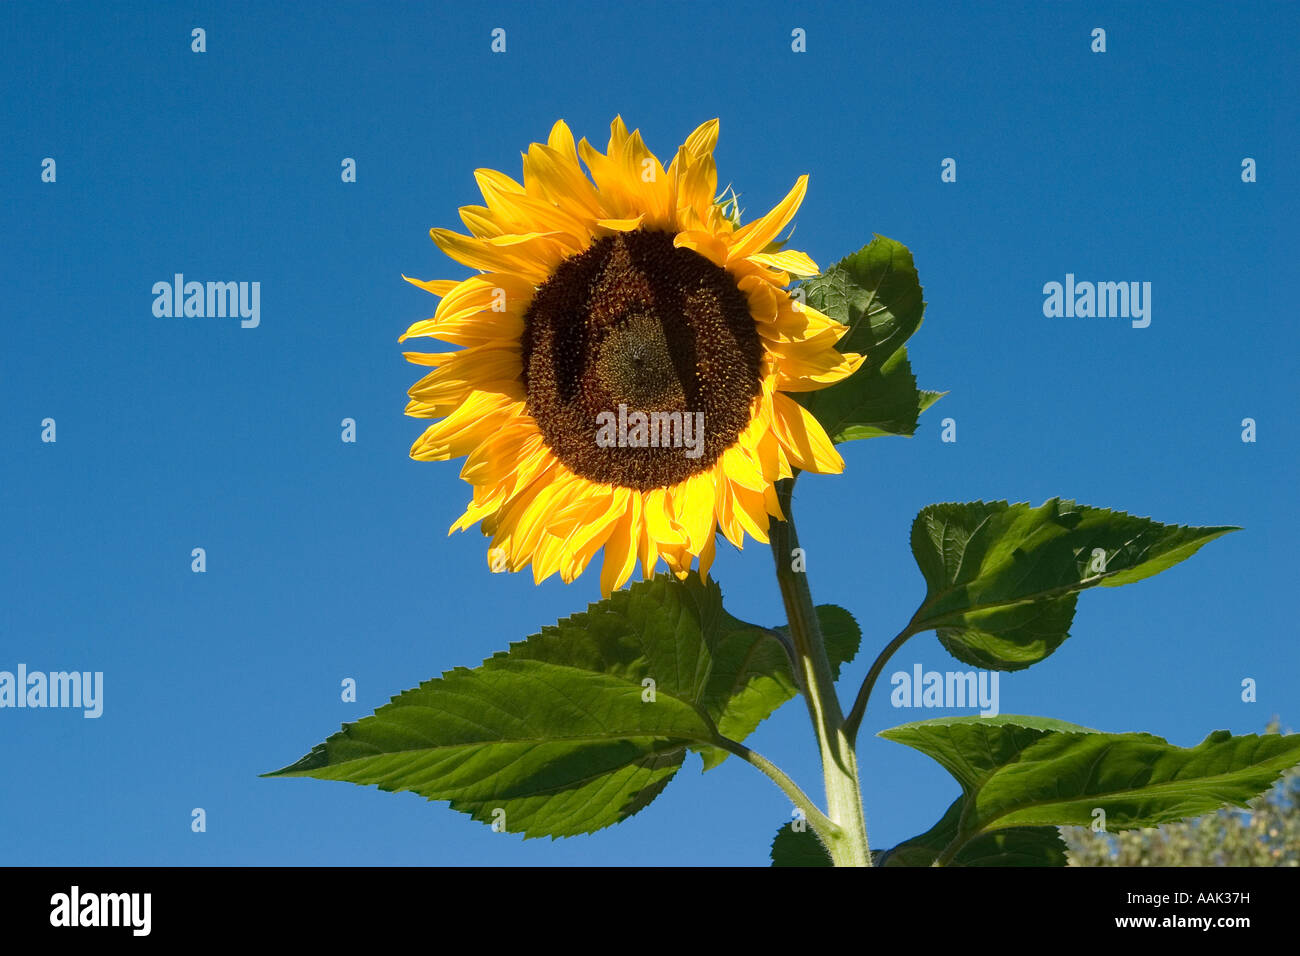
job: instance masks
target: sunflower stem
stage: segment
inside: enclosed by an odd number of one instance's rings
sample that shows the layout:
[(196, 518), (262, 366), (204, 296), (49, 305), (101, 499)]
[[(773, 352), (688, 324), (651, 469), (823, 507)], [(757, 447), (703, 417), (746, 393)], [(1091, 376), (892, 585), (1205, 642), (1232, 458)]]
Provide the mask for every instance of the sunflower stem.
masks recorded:
[(785, 606), (797, 664), (796, 675), (807, 705), (819, 746), (827, 796), (827, 815), (839, 830), (825, 844), (835, 866), (871, 866), (854, 743), (846, 732), (844, 717), (835, 691), (834, 680), (805, 572), (794, 570), (794, 550), (799, 546), (791, 505), (794, 478), (778, 481), (777, 493), (786, 521), (772, 521), (769, 532), (777, 577)]

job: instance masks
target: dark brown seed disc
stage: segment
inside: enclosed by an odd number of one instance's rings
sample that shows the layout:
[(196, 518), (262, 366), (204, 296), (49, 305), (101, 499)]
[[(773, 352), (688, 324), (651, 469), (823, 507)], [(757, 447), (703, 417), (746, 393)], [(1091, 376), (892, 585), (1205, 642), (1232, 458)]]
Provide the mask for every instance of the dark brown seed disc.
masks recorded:
[[(752, 399), (759, 394), (763, 347), (745, 297), (730, 274), (694, 251), (673, 247), (673, 233), (638, 230), (597, 239), (589, 249), (564, 261), (537, 292), (526, 313), (522, 347), (528, 411), (536, 419), (548, 448), (576, 474), (589, 480), (643, 490), (672, 485), (711, 466), (749, 423)], [(640, 430), (637, 413), (649, 422)]]

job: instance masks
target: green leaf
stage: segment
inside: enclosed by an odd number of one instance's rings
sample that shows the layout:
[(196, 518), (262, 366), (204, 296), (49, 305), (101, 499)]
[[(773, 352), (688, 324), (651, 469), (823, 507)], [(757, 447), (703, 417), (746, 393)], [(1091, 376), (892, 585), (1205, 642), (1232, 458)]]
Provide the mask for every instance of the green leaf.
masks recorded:
[(804, 284), (808, 304), (850, 327), (839, 343), (842, 351), (876, 355), (882, 361), (902, 346), (921, 324), (924, 308), (923, 293), (910, 251), (903, 244), (877, 234), (870, 243)]
[[(1013, 827), (979, 835), (964, 844), (947, 865), (974, 867), (1066, 866), (1068, 862), (1066, 847), (1058, 829), (1052, 826)], [(958, 827), (965, 805), (964, 795), (953, 803), (940, 821), (927, 832), (889, 850), (873, 855), (873, 863), (878, 866), (931, 866), (957, 835)]]
[(1002, 765), (1012, 762), (1021, 751), (1051, 733), (1098, 733), (1092, 729), (1055, 719), (1021, 715), (1005, 715), (1000, 718), (943, 718), (908, 723), (879, 732), (879, 736), (910, 746), (932, 757), (960, 781), (974, 781)]
[[(1269, 788), (1282, 773), (1300, 762), (1300, 735), (1234, 735), (1217, 730), (1194, 748), (1181, 748), (1145, 733), (1108, 734), (1041, 718), (1007, 715), (999, 718), (943, 718), (907, 724), (881, 732), (880, 736), (906, 744), (938, 760), (962, 785), (963, 796), (940, 824), (928, 834), (911, 842), (912, 860), (922, 856), (950, 833), (950, 839), (938, 858), (942, 863), (988, 853), (974, 841), (987, 835), (1017, 828), (1092, 824), (1095, 810), (1104, 810), (1106, 828), (1112, 831), (1155, 826), (1233, 805), (1240, 807)], [(1025, 849), (1010, 842), (1007, 851)]]
[(829, 867), (833, 865), (829, 854), (811, 828), (805, 825), (806, 829), (796, 832), (790, 822), (781, 827), (773, 841), (770, 852), (773, 867)]
[(815, 609), (833, 677), (838, 680), (842, 665), (853, 660), (859, 648), (862, 634), (856, 620), (849, 611), (838, 605), (817, 605)]
[(1187, 527), (1161, 524), (1148, 519), (1053, 498), (1036, 509), (1027, 503), (983, 502), (931, 505), (920, 512), (912, 526), (911, 548), (928, 585), (927, 596), (908, 629), (913, 633), (934, 629), (944, 647), (964, 663), (995, 670), (1020, 670), (1049, 656), (1067, 637), (1079, 591), (1096, 585), (1115, 586), (1147, 578), (1189, 557), (1210, 540), (1236, 529), (1231, 527)]
[(371, 716), (347, 725), (296, 763), (271, 775), (306, 776), (375, 785), (389, 791), (411, 790), (431, 800), (444, 800), (483, 823), (493, 823), (504, 810), (504, 829), (530, 837), (584, 834), (627, 818), (650, 802), (679, 768), (687, 745), (705, 745), (715, 737), (707, 719), (694, 707), (667, 694), (645, 703), (640, 685), (615, 677), (536, 661), (506, 660), (472, 671), (459, 668), (398, 695)]
[(799, 394), (798, 399), (816, 416), (834, 442), (890, 435), (913, 435), (920, 412), (935, 402), (940, 393), (917, 391), (904, 344), (921, 324), (924, 309), (923, 294), (910, 252), (900, 243), (878, 235), (870, 244), (831, 267), (827, 272), (802, 284), (807, 304), (850, 328), (837, 345), (839, 351), (866, 354), (866, 360), (852, 376), (826, 389)]
[[(741, 742), (769, 715), (799, 692), (786, 649), (772, 630), (738, 620), (723, 609), (722, 595), (716, 581), (703, 582), (694, 572), (684, 580), (665, 574), (618, 592), (496, 655), (494, 659), (531, 659), (620, 676), (639, 685), (646, 679), (654, 680), (656, 693), (667, 693), (697, 705), (713, 720), (722, 736)], [(830, 604), (816, 608), (834, 673), (856, 654), (861, 633), (849, 612)], [(725, 751), (709, 747), (701, 752), (706, 770), (714, 768), (729, 756)]]
[(910, 436), (915, 433), (921, 408), (921, 393), (917, 388), (905, 347), (901, 347), (877, 367), (866, 363), (846, 381), (821, 391), (800, 393), (834, 442), (839, 442), (892, 435)]
[[(496, 808), (505, 810), (505, 829), (531, 836), (583, 834), (626, 819), (653, 800), (681, 766), (689, 749), (700, 752), (708, 769), (727, 755), (715, 746), (718, 732), (739, 741), (798, 690), (785, 648), (777, 632), (743, 622), (724, 612), (719, 586), (692, 575), (682, 582), (669, 574), (631, 586), (488, 659), (474, 671), (459, 668), (395, 698), (372, 716), (347, 726), (281, 774), (374, 784), (388, 790), (412, 790), (491, 823)], [(843, 609), (827, 605), (817, 609), (835, 667), (855, 654), (860, 636), (852, 617)], [(661, 706), (682, 719), (678, 724), (637, 723), (637, 715), (658, 720)], [(596, 741), (584, 736), (594, 723), (610, 732)]]

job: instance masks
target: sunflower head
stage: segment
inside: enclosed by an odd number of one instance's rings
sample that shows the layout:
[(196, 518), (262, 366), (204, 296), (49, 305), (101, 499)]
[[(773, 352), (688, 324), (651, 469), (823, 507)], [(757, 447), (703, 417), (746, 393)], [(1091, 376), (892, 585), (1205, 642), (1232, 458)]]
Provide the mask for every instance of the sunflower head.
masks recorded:
[(682, 577), (696, 559), (702, 575), (712, 563), (717, 530), (740, 548), (746, 534), (766, 543), (769, 519), (782, 517), (774, 485), (797, 470), (839, 473), (844, 464), (819, 422), (788, 394), (827, 387), (855, 372), (863, 358), (834, 348), (848, 329), (788, 295), (792, 276), (816, 276), (818, 268), (806, 255), (777, 245), (806, 191), (806, 175), (771, 212), (741, 226), (734, 192), (719, 197), (713, 154), (719, 122), (706, 122), (690, 135), (666, 168), (617, 117), (605, 152), (575, 141), (563, 120), (555, 124), (546, 144), (533, 143), (523, 157), (523, 184), (491, 169), (475, 172), (485, 203), (460, 209), (469, 235), (434, 228), (431, 237), (445, 254), (479, 272), (466, 280), (407, 280), (442, 298), (433, 318), (413, 324), (401, 339), (425, 335), (461, 347), (455, 351), (405, 354), (410, 362), (435, 368), (409, 390), (408, 415), (437, 419), (412, 446), (413, 459), (467, 458), (460, 474), (473, 488), (472, 500), (451, 531), (478, 524), (492, 539), (488, 554), (493, 570), (518, 570), (531, 564), (537, 582), (555, 573), (572, 582), (602, 548), (601, 590), (606, 596), (629, 578), (638, 560), (649, 578), (660, 560)]

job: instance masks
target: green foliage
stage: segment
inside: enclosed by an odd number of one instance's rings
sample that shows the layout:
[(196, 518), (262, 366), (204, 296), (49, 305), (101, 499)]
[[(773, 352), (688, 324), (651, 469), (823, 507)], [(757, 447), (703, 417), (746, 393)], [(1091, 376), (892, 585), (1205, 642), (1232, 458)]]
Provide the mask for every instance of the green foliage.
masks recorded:
[(1179, 748), (1154, 735), (1136, 733), (1108, 734), (1045, 718), (1005, 715), (999, 718), (943, 718), (906, 724), (881, 732), (880, 736), (905, 744), (934, 758), (957, 779), (964, 793), (930, 834), (904, 844), (930, 851), (945, 837), (949, 839), (936, 858), (942, 864), (954, 859), (977, 839), (1004, 828), (1090, 824), (1100, 809), (1110, 830), (1150, 827), (1228, 805), (1244, 806), (1300, 760), (1300, 735), (1231, 736), (1227, 731), (1216, 731), (1194, 748)]
[(809, 306), (850, 327), (837, 346), (841, 352), (866, 354), (865, 362), (852, 376), (828, 388), (799, 394), (798, 399), (815, 415), (833, 441), (838, 442), (889, 435), (913, 435), (919, 415), (944, 393), (918, 390), (904, 344), (921, 325), (925, 301), (910, 251), (898, 242), (878, 235), (871, 243), (802, 285)]
[(1036, 508), (1026, 503), (988, 502), (931, 505), (921, 511), (912, 525), (912, 550), (927, 583), (927, 596), (909, 628), (912, 633), (935, 629), (943, 646), (959, 660), (978, 667), (997, 670), (1020, 670), (1047, 657), (1067, 638), (1079, 591), (1096, 586), (1116, 586), (1147, 578), (1187, 558), (1208, 542), (1236, 528), (1224, 527), (1201, 528), (1165, 525), (1140, 517), (1053, 498)]
[[(1004, 828), (965, 839), (947, 864), (953, 866), (1064, 866), (1066, 862), (1066, 848), (1056, 827), (1046, 826)], [(941, 820), (930, 830), (891, 849), (877, 854), (874, 863), (881, 866), (930, 866), (935, 864), (941, 854), (957, 839), (966, 801), (964, 796), (954, 802)]]
[[(725, 612), (717, 583), (663, 575), (620, 592), (501, 652), (473, 670), (459, 668), (397, 696), (371, 716), (350, 724), (276, 775), (317, 777), (415, 792), (525, 836), (566, 836), (590, 832), (626, 819), (654, 799), (680, 767), (688, 750), (700, 751), (707, 769), (725, 758), (718, 736), (740, 741), (798, 689), (780, 633), (740, 621)], [(839, 607), (817, 608), (837, 665), (855, 654), (860, 634), (850, 614)]]
[(790, 822), (781, 827), (773, 841), (770, 852), (773, 867), (832, 867), (832, 861), (824, 846), (809, 827), (797, 832)]
[[(721, 591), (716, 581), (703, 582), (694, 572), (683, 581), (666, 574), (633, 586), (560, 621), (488, 660), (532, 659), (620, 677), (640, 685), (646, 679), (654, 680), (657, 693), (675, 694), (701, 707), (724, 737), (743, 742), (760, 722), (799, 692), (782, 632), (739, 621), (724, 610)], [(861, 635), (851, 614), (839, 606), (825, 605), (816, 608), (835, 673), (856, 654)], [(729, 755), (714, 747), (703, 751), (705, 770), (714, 768)]]
[(501, 822), (505, 829), (529, 836), (566, 836), (590, 832), (629, 817), (654, 799), (680, 766), (687, 746), (708, 746), (715, 735), (705, 716), (687, 702), (662, 694), (654, 704), (643, 703), (641, 686), (618, 678), (540, 662), (502, 660), (475, 670), (457, 669), (395, 697), (369, 717), (347, 725), (294, 764), (275, 773), (280, 776), (306, 776), (375, 785), (384, 790), (411, 790), (430, 799), (439, 799), (485, 823)]
[[(1061, 833), (1069, 849), (1069, 863), (1074, 866), (1300, 866), (1300, 768), (1290, 769), (1268, 792), (1249, 802), (1248, 810), (1225, 809), (1188, 820), (1167, 823), (1155, 828), (1137, 829), (1117, 833), (1095, 832), (1089, 827), (1063, 827)], [(1275, 720), (1266, 732), (1277, 732), (1279, 728)]]

